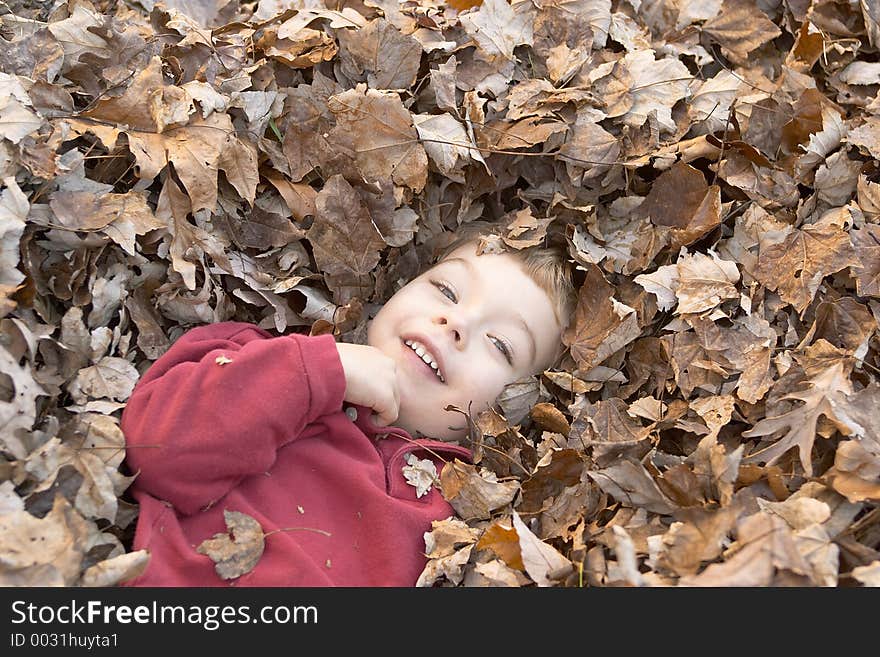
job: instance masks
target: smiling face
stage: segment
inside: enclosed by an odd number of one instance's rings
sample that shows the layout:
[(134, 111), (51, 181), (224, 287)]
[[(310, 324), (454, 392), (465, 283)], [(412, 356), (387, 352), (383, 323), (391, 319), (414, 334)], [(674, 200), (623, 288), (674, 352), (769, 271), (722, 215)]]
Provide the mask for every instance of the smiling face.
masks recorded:
[(550, 298), (528, 275), (514, 256), (505, 253), (476, 255), (476, 243), (462, 246), (399, 290), (380, 310), (368, 325), (367, 342), (396, 361), (401, 399), (399, 416), (395, 424), (415, 436), (421, 435), (442, 440), (457, 440), (467, 435), (465, 418), (458, 412), (443, 410), (450, 403), (467, 412), (469, 402), (473, 416), (491, 406), (506, 385), (526, 376), (538, 373), (550, 366), (561, 344), (562, 329), (556, 318)]

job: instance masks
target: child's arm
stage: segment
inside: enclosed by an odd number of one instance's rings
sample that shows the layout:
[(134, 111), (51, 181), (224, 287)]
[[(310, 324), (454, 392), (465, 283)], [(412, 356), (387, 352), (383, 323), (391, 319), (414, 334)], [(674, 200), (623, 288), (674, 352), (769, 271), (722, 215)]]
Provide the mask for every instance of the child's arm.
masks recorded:
[(139, 472), (136, 485), (154, 496), (169, 502), (182, 513), (190, 514), (222, 497), (244, 476), (267, 471), (274, 461), (277, 449), (298, 436), (306, 426), (320, 416), (341, 409), (345, 388), (344, 373), (333, 335), (308, 336), (295, 334), (274, 337), (251, 323), (223, 322), (190, 329), (145, 372), (127, 403), (120, 422), (127, 442), (126, 459), (133, 472)]

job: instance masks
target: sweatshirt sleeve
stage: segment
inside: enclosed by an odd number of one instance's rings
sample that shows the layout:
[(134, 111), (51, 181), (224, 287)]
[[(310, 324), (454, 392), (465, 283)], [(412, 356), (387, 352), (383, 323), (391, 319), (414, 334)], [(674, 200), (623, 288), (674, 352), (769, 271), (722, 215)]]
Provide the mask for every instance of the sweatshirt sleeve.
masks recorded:
[(295, 334), (274, 337), (256, 325), (240, 322), (221, 322), (192, 329), (179, 338), (143, 375), (127, 402), (120, 423), (126, 439), (126, 461), (137, 477), (133, 486), (169, 503), (182, 513), (191, 514), (222, 497), (243, 477), (269, 470), (280, 447), (298, 437), (304, 428), (322, 415), (341, 409), (345, 391), (344, 373), (333, 335), (310, 336)]

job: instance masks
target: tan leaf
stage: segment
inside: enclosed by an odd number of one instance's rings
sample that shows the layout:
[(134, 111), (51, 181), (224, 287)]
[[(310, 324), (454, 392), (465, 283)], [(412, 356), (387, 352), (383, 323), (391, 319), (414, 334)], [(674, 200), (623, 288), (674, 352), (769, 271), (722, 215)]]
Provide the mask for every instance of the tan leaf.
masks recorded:
[(601, 489), (623, 504), (635, 508), (642, 507), (655, 513), (664, 514), (670, 514), (675, 510), (676, 506), (667, 496), (663, 494), (657, 484), (642, 464), (628, 460), (621, 460), (613, 465), (599, 470), (589, 471), (589, 475)]
[(315, 201), (318, 191), (308, 185), (291, 182), (270, 171), (262, 173), (266, 178), (278, 191), (287, 205), (296, 221), (300, 222), (307, 216), (313, 216), (315, 212)]
[(737, 540), (729, 550), (732, 554), (722, 563), (710, 565), (699, 574), (681, 578), (680, 583), (685, 586), (745, 586), (750, 587), (779, 585), (780, 581), (808, 586), (813, 583), (809, 577), (811, 569), (796, 547), (793, 534), (785, 521), (775, 515), (760, 512), (743, 518), (737, 525)]
[(94, 365), (81, 369), (70, 389), (71, 394), (76, 398), (81, 399), (81, 403), (85, 402), (84, 396), (92, 398), (107, 398), (123, 401), (128, 399), (140, 375), (135, 367), (128, 361), (122, 358), (109, 356), (103, 358)]
[(713, 37), (727, 50), (742, 58), (763, 44), (774, 39), (781, 34), (779, 28), (759, 9), (754, 0), (725, 0), (720, 14), (706, 22), (702, 27), (703, 31)]
[(20, 242), (27, 220), (30, 204), (13, 177), (9, 177), (2, 180), (4, 188), (0, 194), (0, 284), (7, 286), (16, 286), (24, 279), (24, 275), (17, 269), (20, 258)]
[(544, 243), (547, 229), (554, 217), (539, 218), (534, 216), (530, 208), (525, 208), (505, 216), (508, 220), (504, 228), (502, 239), (507, 246), (517, 249), (521, 249), (539, 245)]
[(851, 199), (856, 190), (858, 177), (861, 169), (861, 164), (857, 161), (849, 159), (845, 153), (838, 151), (830, 155), (816, 170), (814, 181), (814, 187), (820, 199), (833, 206), (843, 206)]
[(726, 299), (739, 299), (739, 292), (734, 284), (739, 281), (739, 272), (735, 263), (723, 260), (710, 250), (711, 258), (701, 253), (681, 256), (678, 262), (679, 282), (676, 292), (679, 302), (677, 310), (680, 313), (701, 313), (712, 309)]
[(150, 554), (148, 550), (138, 550), (113, 557), (99, 562), (84, 571), (78, 585), (84, 587), (110, 587), (138, 576), (146, 569), (150, 559)]
[(610, 585), (617, 585), (622, 584), (630, 586), (640, 586), (644, 585), (644, 579), (639, 570), (633, 540), (625, 528), (619, 525), (614, 525), (611, 527), (613, 538), (613, 546), (616, 562), (609, 563), (607, 573)]
[(570, 431), (570, 425), (568, 420), (560, 410), (553, 404), (541, 402), (532, 407), (530, 414), (532, 419), (545, 430), (552, 431), (565, 435)]
[(854, 354), (858, 357), (863, 354), (871, 337), (878, 328), (878, 324), (868, 308), (851, 297), (829, 298), (818, 305), (816, 309), (816, 318), (810, 333), (817, 338), (822, 338), (842, 349)]
[(434, 520), (431, 525), (432, 529), (424, 535), (426, 556), (430, 559), (440, 558), (450, 556), (463, 544), (475, 543), (479, 536), (479, 530), (470, 527), (460, 519), (452, 517), (444, 520)]
[(515, 46), (522, 44), (531, 44), (533, 36), (534, 11), (531, 7), (525, 8), (521, 2), (518, 8), (514, 8), (505, 0), (483, 0), (478, 10), (465, 13), (459, 18), (461, 25), (482, 51), (490, 57), (500, 56), (509, 60), (513, 59)]
[[(37, 411), (37, 397), (48, 394), (35, 379), (32, 369), (27, 362), (22, 366), (5, 348), (0, 347), (0, 375), (2, 375), (4, 387), (8, 391), (0, 400), (0, 426), (3, 430), (0, 434), (0, 449), (19, 459), (24, 459), (36, 445), (34, 441), (35, 437), (32, 431)], [(11, 382), (11, 388), (7, 387), (6, 378)]]
[(259, 182), (258, 163), (258, 153), (255, 146), (230, 132), (217, 162), (217, 167), (224, 172), (228, 181), (249, 205), (253, 205), (256, 194), (256, 189)]
[(472, 159), (485, 164), (479, 151), (473, 143), (462, 125), (449, 112), (437, 115), (421, 114), (413, 115), (414, 125), (428, 155), (437, 168), (446, 176), (459, 182), (464, 182), (463, 166)]
[(548, 501), (556, 497), (567, 494), (566, 488), (579, 484), (586, 465), (583, 458), (575, 449), (558, 449), (547, 452), (538, 464), (531, 476), (522, 485), (522, 499), (517, 508), (521, 513), (531, 513), (541, 511)]
[(216, 111), (205, 118), (197, 114), (189, 116), (192, 100), (184, 89), (165, 83), (160, 57), (156, 56), (150, 60), (149, 66), (138, 75), (120, 97), (104, 99), (82, 116), (105, 122), (117, 127), (107, 127), (84, 120), (70, 120), (69, 125), (79, 133), (94, 132), (111, 148), (120, 132), (126, 134), (131, 152), (135, 156), (139, 169), (138, 176), (145, 180), (153, 180), (171, 161), (191, 198), (194, 212), (206, 208), (212, 211), (216, 204), (219, 162), (225, 151), (237, 142), (230, 116)]
[(370, 87), (376, 89), (403, 90), (409, 89), (415, 82), (421, 61), (422, 47), (413, 37), (401, 33), (399, 29), (383, 18), (377, 18), (359, 30), (342, 30), (337, 33), (341, 48), (339, 60), (341, 71), (353, 81), (361, 81), (365, 78)]
[(483, 563), (479, 563), (474, 566), (474, 572), (479, 574), (486, 583), (475, 583), (471, 580), (465, 580), (464, 586), (478, 586), (519, 587), (529, 583), (528, 578), (519, 571), (512, 568), (500, 560), (495, 559), (491, 561)]
[(285, 246), (302, 238), (306, 233), (294, 225), (289, 218), (273, 212), (266, 211), (259, 207), (255, 207), (242, 218), (227, 216), (220, 216), (215, 220), (216, 224), (223, 226), (236, 245), (242, 249), (249, 248), (258, 249), (262, 251)]
[(393, 180), (396, 184), (406, 186), (417, 192), (423, 189), (427, 176), (427, 154), (418, 139), (418, 133), (413, 125), (412, 116), (403, 106), (396, 93), (367, 89), (363, 84), (354, 89), (350, 89), (331, 97), (328, 103), (329, 110), (336, 116), (337, 125), (331, 131), (329, 140), (352, 154), (359, 170), (366, 180)]
[(867, 224), (860, 229), (851, 231), (850, 235), (855, 252), (857, 262), (851, 266), (856, 278), (856, 288), (859, 295), (880, 297), (880, 226), (873, 224)]
[(880, 117), (874, 116), (868, 116), (863, 123), (854, 129), (849, 131), (847, 138), (847, 142), (864, 148), (874, 158), (880, 157)]
[(820, 524), (826, 521), (830, 516), (831, 512), (828, 504), (811, 497), (793, 497), (781, 502), (772, 502), (758, 497), (757, 502), (762, 511), (766, 511), (777, 515), (787, 522), (793, 530), (802, 530), (814, 524)]
[(51, 511), (41, 520), (22, 510), (0, 516), (0, 586), (73, 586), (80, 576), (81, 563), (85, 555), (88, 532), (87, 523), (62, 495), (56, 495)]
[(669, 249), (675, 252), (681, 247), (692, 243), (717, 226), (721, 220), (720, 188), (716, 185), (709, 186), (701, 172), (684, 162), (679, 162), (658, 177), (638, 211), (640, 216), (649, 217), (653, 225), (672, 227)]
[(613, 297), (614, 289), (607, 281), (599, 268), (591, 264), (587, 271), (586, 279), (580, 288), (574, 321), (564, 334), (563, 340), (581, 369), (588, 370), (597, 365), (641, 335), (635, 310), (619, 302)]
[(804, 312), (812, 300), (823, 278), (849, 266), (857, 266), (861, 263), (857, 258), (848, 235), (841, 227), (830, 222), (818, 222), (793, 231), (781, 242), (771, 244), (760, 250), (755, 274), (760, 281), (771, 290), (778, 291), (783, 300), (793, 305), (799, 313)]
[(0, 104), (0, 137), (7, 139), (15, 144), (19, 143), (29, 134), (39, 129), (43, 123), (43, 119), (30, 109), (31, 103), (29, 96), (16, 77), (0, 72)]
[(723, 551), (728, 538), (732, 532), (738, 513), (734, 507), (724, 507), (719, 509), (693, 507), (680, 510), (676, 516), (679, 520), (671, 524), (669, 529), (663, 536), (657, 565), (673, 570), (679, 576), (696, 575), (703, 563), (716, 559)]
[(338, 175), (331, 177), (316, 197), (316, 217), (306, 235), (313, 248), (316, 263), (336, 297), (336, 303), (344, 304), (356, 296), (366, 300), (371, 295), (373, 284), (371, 273), (378, 263), (381, 251), (386, 244), (376, 228), (368, 209), (343, 177)]
[(463, 547), (450, 555), (429, 560), (416, 582), (415, 587), (429, 587), (439, 580), (445, 579), (454, 585), (460, 584), (464, 576), (463, 570), (470, 558), (474, 545), (470, 544)]
[(516, 424), (521, 423), (528, 414), (540, 395), (539, 385), (534, 376), (529, 376), (506, 385), (496, 400), (509, 423)]
[[(801, 400), (803, 404), (778, 415), (772, 415), (772, 410), (751, 429), (742, 433), (743, 437), (770, 436), (784, 430), (784, 434), (769, 446), (750, 453), (744, 458), (745, 463), (760, 461), (771, 466), (786, 452), (793, 447), (798, 446), (801, 463), (807, 476), (812, 476), (812, 448), (817, 434), (817, 424), (821, 416), (826, 417), (844, 435), (862, 435), (865, 429), (850, 417), (852, 385), (848, 375), (849, 370), (843, 357), (826, 363), (806, 380), (807, 387), (802, 390), (794, 391), (782, 396), (780, 400)], [(808, 355), (817, 355), (834, 348), (826, 341), (821, 340), (807, 350)]]
[[(136, 255), (134, 235), (144, 235), (150, 231), (165, 227), (165, 223), (157, 218), (147, 203), (146, 195), (134, 191), (123, 194), (98, 194), (91, 192), (72, 192), (67, 191), (53, 193), (49, 204), (58, 222), (71, 230), (84, 231), (94, 231), (101, 230), (113, 239), (131, 255)], [(132, 233), (128, 234), (123, 227), (129, 227)]]
[(543, 144), (554, 134), (566, 131), (568, 127), (564, 122), (543, 120), (541, 117), (531, 116), (516, 121), (500, 120), (490, 122), (486, 126), (489, 147), (500, 150), (514, 150), (532, 147), (537, 144)]
[(853, 569), (852, 574), (857, 581), (861, 582), (863, 586), (874, 587), (880, 587), (880, 560), (876, 560), (866, 566), (860, 566)]
[(610, 96), (604, 88), (614, 80), (606, 77), (597, 90), (605, 102), (617, 101), (616, 105), (606, 104), (609, 117), (621, 117), (626, 125), (637, 128), (643, 125), (651, 113), (656, 113), (657, 120), (662, 130), (674, 133), (675, 127), (671, 112), (674, 104), (687, 95), (689, 83), (693, 76), (681, 62), (673, 58), (655, 59), (655, 53), (650, 50), (639, 50), (626, 54), (616, 67), (623, 69), (616, 73), (619, 80)]
[[(123, 454), (121, 445), (98, 445), (98, 449), (76, 449), (56, 438), (52, 438), (29, 456), (24, 468), (40, 482), (33, 492), (51, 491), (58, 486), (66, 484), (65, 478), (70, 477), (70, 495), (77, 511), (87, 519), (102, 519), (115, 522), (119, 507), (118, 497), (128, 482), (122, 480), (116, 466), (109, 466), (102, 458), (115, 457), (116, 463)], [(73, 467), (78, 476), (67, 475), (65, 469)]]
[(190, 199), (178, 186), (171, 176), (165, 179), (157, 204), (156, 216), (165, 222), (171, 237), (169, 249), (173, 267), (182, 277), (188, 289), (194, 290), (196, 286), (196, 265), (188, 258), (196, 258), (205, 266), (203, 254), (209, 254), (214, 262), (226, 271), (231, 271), (232, 267), (225, 253), (223, 246), (215, 236), (201, 228), (190, 223), (186, 217), (193, 211)]
[(474, 466), (456, 459), (443, 466), (440, 477), (442, 494), (463, 520), (487, 519), (491, 516), (491, 512), (510, 503), (518, 491), (520, 486), (518, 481), (498, 481), (496, 476), (488, 471), (478, 469)]
[(724, 130), (730, 128), (729, 117), (730, 109), (742, 82), (741, 78), (728, 70), (721, 70), (713, 77), (702, 82), (694, 93), (689, 104), (688, 112), (691, 119), (697, 126), (700, 132), (711, 133)]
[(566, 163), (569, 175), (572, 180), (589, 180), (605, 174), (611, 166), (617, 163), (620, 156), (620, 141), (598, 124), (595, 116), (585, 112), (579, 112), (576, 122), (571, 127), (565, 142), (558, 152), (558, 158)]
[(833, 466), (826, 471), (824, 478), (838, 492), (852, 502), (880, 499), (880, 431), (875, 420), (880, 412), (880, 389), (876, 382), (852, 395), (849, 411), (851, 419), (863, 429), (859, 436), (851, 440), (843, 440), (838, 444)]
[(426, 494), (439, 479), (434, 463), (429, 459), (420, 459), (411, 453), (406, 455), (406, 461), (407, 465), (402, 468), (402, 472), (404, 476), (406, 483), (412, 486), (416, 489), (416, 497), (419, 498)]
[(570, 560), (565, 557), (549, 544), (541, 540), (531, 532), (522, 520), (518, 513), (514, 510), (512, 515), (513, 527), (518, 536), (521, 556), (525, 571), (536, 584), (543, 587), (552, 586), (572, 572), (573, 566)]
[(212, 538), (203, 540), (196, 549), (198, 553), (208, 555), (215, 563), (215, 570), (222, 579), (234, 579), (249, 572), (256, 566), (264, 551), (264, 534), (258, 521), (247, 514), (224, 509), (224, 519), (228, 532), (215, 534)]
[(111, 52), (106, 41), (97, 33), (90, 28), (98, 28), (102, 22), (102, 17), (90, 3), (76, 3), (67, 18), (49, 23), (47, 28), (61, 45), (64, 51), (65, 58), (71, 62), (76, 61), (81, 54), (88, 53), (103, 57), (109, 57)]

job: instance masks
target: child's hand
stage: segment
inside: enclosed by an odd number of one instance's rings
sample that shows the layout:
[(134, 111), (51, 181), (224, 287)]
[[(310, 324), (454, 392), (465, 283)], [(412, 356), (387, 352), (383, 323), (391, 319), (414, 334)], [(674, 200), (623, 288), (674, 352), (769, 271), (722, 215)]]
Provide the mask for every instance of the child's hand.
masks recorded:
[(366, 406), (373, 409), (377, 415), (374, 422), (381, 426), (387, 426), (397, 419), (399, 411), (400, 397), (397, 378), (396, 362), (376, 348), (371, 346), (345, 343), (337, 343), (337, 348), (345, 374), (346, 386), (344, 400), (350, 403)]

